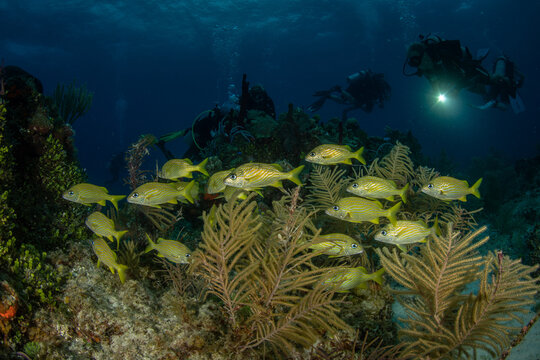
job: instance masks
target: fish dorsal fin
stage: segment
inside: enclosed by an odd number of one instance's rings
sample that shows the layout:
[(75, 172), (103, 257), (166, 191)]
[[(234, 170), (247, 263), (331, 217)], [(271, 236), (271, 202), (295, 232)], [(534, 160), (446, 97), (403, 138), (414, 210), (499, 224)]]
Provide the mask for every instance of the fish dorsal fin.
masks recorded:
[(282, 166), (276, 163), (271, 164), (269, 165), (271, 166), (278, 170), (279, 171), (283, 171), (283, 170)]
[(194, 163), (188, 158), (184, 158), (186, 159), (180, 159), (191, 165)]
[(368, 273), (366, 269), (364, 267), (360, 266), (356, 268), (358, 271), (364, 274), (367, 274)]
[(426, 223), (421, 219), (419, 219), (418, 222), (420, 225), (427, 228), (428, 227)]
[(377, 200), (373, 200), (373, 204), (374, 203), (379, 207), (382, 209), (383, 207), (381, 202)]
[(108, 189), (105, 187), (98, 187), (106, 193), (108, 193)]
[(348, 150), (348, 151), (352, 151), (351, 147), (348, 145), (344, 145), (344, 148)]

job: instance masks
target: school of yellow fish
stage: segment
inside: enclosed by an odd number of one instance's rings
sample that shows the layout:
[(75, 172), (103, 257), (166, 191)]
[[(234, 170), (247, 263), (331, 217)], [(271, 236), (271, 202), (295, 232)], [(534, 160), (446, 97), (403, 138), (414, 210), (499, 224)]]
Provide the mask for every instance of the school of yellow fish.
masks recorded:
[[(190, 159), (171, 159), (163, 165), (157, 176), (170, 182), (155, 181), (142, 184), (126, 197), (128, 202), (140, 206), (159, 207), (164, 204), (194, 203), (199, 195), (199, 184), (193, 180), (189, 182), (178, 181), (183, 178), (191, 179), (193, 171), (209, 176), (206, 194), (220, 194), (228, 202), (235, 194), (237, 199), (243, 199), (252, 191), (261, 194), (261, 190), (268, 186), (282, 188), (284, 179), (302, 186), (300, 177), (304, 164), (286, 173), (279, 164), (249, 163), (210, 175), (205, 168), (208, 158), (195, 166)], [(403, 251), (408, 251), (405, 245), (426, 242), (428, 237), (439, 232), (436, 218), (432, 228), (422, 221), (397, 220), (402, 203), (406, 203), (409, 184), (399, 189), (394, 181), (373, 176), (363, 176), (353, 181), (346, 191), (356, 196), (341, 198), (332, 206), (325, 210), (326, 215), (345, 221), (354, 223), (369, 222), (377, 224), (382, 216), (390, 221), (375, 233), (374, 240), (394, 245)], [(117, 242), (117, 251), (122, 237), (128, 230), (116, 231), (114, 221), (97, 210), (90, 214), (85, 222), (89, 229), (97, 236), (92, 242), (92, 247), (98, 258), (98, 264), (103, 263), (113, 272), (118, 272), (121, 282), (125, 281), (126, 266), (117, 263), (115, 253), (103, 238)], [(368, 280), (382, 284), (383, 267), (370, 275), (363, 267), (346, 268), (330, 268), (327, 276), (322, 283), (338, 292), (355, 291), (366, 288)], [(479, 187), (482, 181), (481, 177), (474, 185), (469, 187), (468, 182), (447, 176), (442, 176), (431, 180), (420, 189), (422, 193), (444, 201), (466, 201), (466, 196), (470, 194), (480, 198)], [(318, 236), (309, 248), (329, 257), (351, 256), (362, 253), (364, 249), (360, 242), (346, 234), (333, 233)], [(353, 151), (348, 145), (323, 144), (310, 151), (304, 159), (308, 162), (321, 165), (351, 164), (353, 158), (365, 165), (362, 155), (364, 148)], [(104, 207), (109, 200), (118, 211), (118, 201), (127, 196), (121, 195), (110, 195), (106, 188), (81, 182), (62, 193), (64, 199), (89, 206), (95, 203)], [(189, 264), (191, 255), (190, 249), (179, 241), (159, 238), (155, 241), (146, 233), (148, 244), (145, 253), (155, 250), (159, 256), (177, 264)], [(401, 200), (394, 204), (384, 206), (380, 200), (392, 201)], [(209, 222), (216, 208), (215, 204), (210, 211)]]

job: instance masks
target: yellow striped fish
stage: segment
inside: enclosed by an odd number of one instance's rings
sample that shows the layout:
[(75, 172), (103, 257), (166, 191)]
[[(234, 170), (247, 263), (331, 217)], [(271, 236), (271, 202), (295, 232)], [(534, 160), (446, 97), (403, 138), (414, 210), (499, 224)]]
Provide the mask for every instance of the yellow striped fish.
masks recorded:
[(224, 181), (225, 185), (251, 190), (267, 186), (271, 186), (281, 188), (283, 187), (281, 180), (289, 180), (299, 185), (303, 185), (298, 177), (304, 167), (304, 164), (286, 173), (281, 170), (283, 170), (280, 165), (276, 164), (254, 163), (248, 163), (240, 166), (227, 176)]
[(442, 176), (434, 179), (420, 190), (428, 195), (429, 195), (438, 199), (447, 201), (454, 200), (467, 201), (466, 197), (469, 193), (480, 199), (480, 194), (478, 189), (482, 181), (481, 177), (474, 185), (470, 187), (467, 181), (446, 176)]
[(324, 165), (331, 165), (339, 163), (348, 164), (352, 164), (351, 159), (353, 158), (365, 165), (366, 161), (362, 156), (365, 147), (362, 147), (354, 153), (348, 145), (324, 144), (318, 146), (308, 153), (305, 160), (309, 162)]
[(106, 242), (103, 238), (99, 237), (92, 240), (92, 246), (94, 253), (98, 256), (98, 261), (97, 266), (99, 267), (100, 263), (102, 263), (108, 267), (113, 274), (117, 271), (121, 282), (124, 283), (125, 281), (125, 271), (129, 268), (125, 265), (117, 263), (117, 257), (116, 253), (112, 251)]
[(178, 241), (160, 238), (155, 242), (153, 242), (149, 235), (146, 234), (149, 244), (144, 253), (154, 250), (158, 251), (158, 257), (164, 257), (172, 262), (180, 264), (188, 264), (191, 259), (191, 252), (188, 247)]
[(118, 211), (118, 201), (124, 198), (126, 195), (112, 195), (108, 194), (108, 190), (104, 187), (97, 186), (92, 184), (85, 183), (81, 183), (71, 187), (63, 193), (62, 197), (67, 200), (82, 204), (87, 205), (94, 203), (104, 206), (106, 205), (106, 201), (110, 201)]
[(99, 236), (104, 237), (113, 242), (115, 237), (117, 241), (117, 249), (119, 248), (119, 244), (120, 238), (129, 230), (120, 231), (116, 231), (114, 221), (102, 213), (97, 211), (92, 213), (86, 218), (85, 223), (89, 229)]
[(384, 209), (382, 205), (379, 201), (374, 201), (358, 197), (346, 197), (337, 201), (335, 205), (325, 210), (326, 214), (339, 219), (357, 223), (367, 221), (377, 224), (379, 223), (379, 217), (387, 217), (394, 225), (396, 222), (396, 215), (400, 208), (402, 203), (400, 202), (389, 209)]
[(193, 178), (191, 173), (197, 171), (202, 173), (207, 176), (209, 175), (205, 167), (208, 161), (208, 158), (204, 159), (202, 162), (197, 165), (193, 165), (192, 160), (185, 158), (187, 159), (172, 159), (166, 162), (162, 167), (159, 177), (166, 179), (172, 180), (176, 180), (180, 178)]
[(374, 176), (363, 176), (354, 181), (346, 190), (351, 193), (362, 197), (376, 199), (385, 199), (390, 201), (394, 201), (394, 195), (399, 195), (404, 203), (406, 203), (406, 193), (409, 187), (408, 183), (401, 189), (397, 189), (397, 185), (394, 181)]
[(315, 250), (322, 250), (321, 254), (329, 255), (332, 257), (348, 256), (362, 253), (364, 249), (360, 243), (353, 238), (347, 235), (339, 233), (331, 233), (333, 234), (319, 235), (318, 239), (319, 238), (324, 239), (320, 241), (315, 240), (315, 244), (309, 247), (310, 249)]
[(367, 288), (367, 281), (374, 281), (382, 285), (382, 275), (385, 271), (383, 267), (370, 275), (364, 267), (356, 267), (354, 268), (343, 268), (333, 269), (331, 275), (323, 281), (323, 285), (327, 286), (333, 290), (339, 292), (346, 292), (352, 289), (363, 289)]
[(168, 203), (177, 204), (177, 199), (187, 199), (190, 203), (194, 203), (191, 193), (192, 189), (195, 184), (195, 181), (191, 181), (188, 185), (181, 188), (180, 190), (175, 187), (176, 183), (170, 183), (148, 182), (136, 188), (128, 197), (127, 201), (130, 203), (160, 208), (160, 204)]
[(399, 220), (395, 225), (391, 224), (388, 224), (376, 233), (374, 237), (375, 240), (386, 243), (393, 244), (403, 251), (408, 250), (402, 245), (420, 242), (426, 242), (429, 235), (435, 234), (437, 227), (437, 219), (434, 225), (430, 228), (422, 221), (411, 221)]
[(234, 171), (234, 168), (230, 168), (232, 169), (217, 172), (211, 175), (208, 181), (207, 193), (210, 194), (215, 194), (224, 191), (226, 186), (224, 182), (225, 178)]

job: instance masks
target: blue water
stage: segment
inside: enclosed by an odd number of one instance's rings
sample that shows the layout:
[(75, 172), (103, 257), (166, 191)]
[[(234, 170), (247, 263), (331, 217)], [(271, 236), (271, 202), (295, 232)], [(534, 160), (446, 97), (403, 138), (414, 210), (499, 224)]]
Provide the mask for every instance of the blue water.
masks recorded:
[[(454, 160), (465, 165), (472, 156), (485, 156), (493, 148), (510, 159), (534, 156), (539, 152), (540, 74), (537, 37), (533, 34), (538, 27), (539, 1), (516, 1), (488, 0), (478, 1), (334, 0), (170, 1), (0, 0), (0, 56), (7, 64), (21, 67), (41, 79), (49, 96), (59, 82), (69, 83), (75, 78), (95, 93), (91, 110), (74, 124), (80, 161), (94, 183), (104, 182), (109, 176), (105, 165), (113, 154), (124, 150), (142, 134), (153, 133), (157, 136), (189, 126), (197, 114), (227, 100), (227, 90), (232, 83), (239, 90), (243, 72), (247, 73), (250, 84), (262, 84), (274, 101), (278, 113), (285, 112), (289, 103), (305, 107), (313, 101), (312, 92), (344, 83), (346, 76), (364, 68), (383, 73), (392, 87), (392, 97), (383, 110), (376, 108), (370, 115), (359, 111), (351, 113), (369, 134), (383, 136), (385, 126), (412, 132), (419, 139), (425, 155), (437, 157), (443, 149)], [(408, 45), (430, 31), (449, 39), (458, 39), (474, 53), (481, 48), (491, 48), (491, 54), (484, 64), (489, 70), (496, 56), (508, 54), (525, 75), (525, 86), (519, 91), (527, 110), (518, 115), (493, 109), (480, 112), (467, 104), (480, 104), (483, 100), (477, 95), (462, 92), (459, 98), (443, 106), (434, 106), (433, 94), (425, 78), (402, 76), (402, 67)], [(341, 115), (341, 106), (327, 103), (319, 113), (324, 120)], [(181, 154), (187, 147), (180, 139), (169, 145), (174, 154)], [(162, 164), (164, 159), (156, 149), (156, 157)]]

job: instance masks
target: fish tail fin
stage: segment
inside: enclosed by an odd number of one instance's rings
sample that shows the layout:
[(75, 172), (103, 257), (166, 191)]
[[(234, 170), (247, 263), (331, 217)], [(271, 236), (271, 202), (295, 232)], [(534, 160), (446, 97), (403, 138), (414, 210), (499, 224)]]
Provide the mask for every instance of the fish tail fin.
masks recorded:
[(385, 272), (385, 270), (383, 267), (372, 274), (371, 280), (374, 281), (380, 285), (382, 285), (383, 280), (382, 276)]
[(479, 189), (478, 189), (482, 182), (483, 178), (479, 178), (476, 182), (476, 183), (473, 184), (470, 189), (471, 194), (477, 197), (478, 198), (480, 198), (480, 194)]
[(149, 244), (146, 248), (144, 252), (145, 253), (147, 253), (153, 250), (154, 248), (155, 243), (152, 240), (150, 236), (146, 233), (145, 234), (149, 242)]
[(303, 185), (299, 177), (299, 176), (302, 171), (304, 167), (304, 165), (300, 165), (300, 166), (292, 170), (288, 173), (289, 177), (287, 178), (296, 184), (300, 186), (302, 186)]
[(118, 201), (121, 200), (127, 196), (124, 195), (112, 195), (110, 199), (109, 199), (110, 201), (113, 205), (118, 212)]
[(353, 157), (363, 164), (364, 165), (367, 163), (362, 155), (364, 150), (364, 147), (361, 147), (360, 149), (353, 153)]
[(121, 282), (122, 284), (124, 283), (126, 278), (126, 274), (125, 272), (128, 268), (127, 266), (122, 264), (118, 264), (116, 268), (117, 271)]
[(192, 204), (194, 204), (194, 200), (192, 196), (191, 197), (191, 192), (193, 188), (195, 185), (195, 181), (193, 180), (183, 189), (183, 193), (182, 195)]
[(399, 211), (401, 207), (402, 202), (398, 202), (397, 204), (392, 207), (388, 210), (387, 218), (390, 220), (391, 224), (395, 226), (397, 221), (397, 217), (396, 216)]
[(407, 200), (406, 199), (406, 194), (409, 188), (409, 183), (407, 183), (399, 192), (399, 196), (400, 196), (404, 204), (406, 204)]
[(205, 158), (202, 162), (197, 165), (198, 170), (202, 173), (207, 176), (209, 176), (209, 174), (206, 169), (206, 165), (208, 161), (208, 158)]
[(129, 230), (125, 230), (121, 231), (117, 231), (116, 236), (117, 240), (119, 241), (125, 234), (129, 232)]

